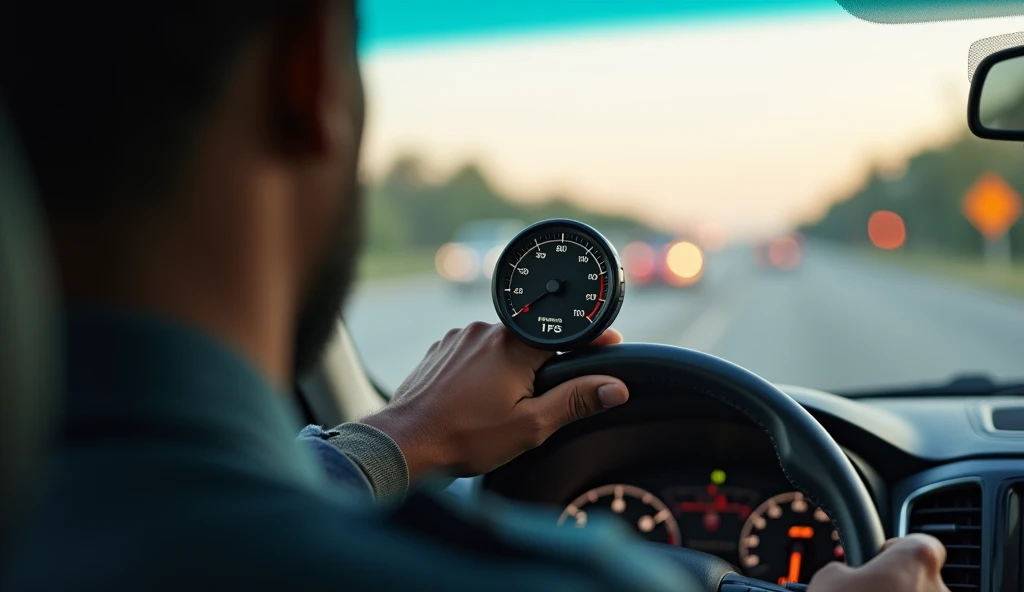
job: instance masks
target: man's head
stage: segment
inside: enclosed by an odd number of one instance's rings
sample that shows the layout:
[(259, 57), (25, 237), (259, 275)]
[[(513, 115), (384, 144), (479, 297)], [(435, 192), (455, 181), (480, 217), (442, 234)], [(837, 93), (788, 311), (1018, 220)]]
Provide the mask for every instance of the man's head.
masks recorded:
[(354, 264), (361, 225), (356, 177), (363, 122), (363, 98), (356, 57), (354, 0), (258, 0), (215, 2), (187, 0), (60, 2), (15, 1), (2, 38), (0, 88), (30, 161), (52, 231), (66, 298), (176, 317), (218, 334), (253, 357), (275, 380), (288, 381), (293, 367), (309, 365), (332, 332)]

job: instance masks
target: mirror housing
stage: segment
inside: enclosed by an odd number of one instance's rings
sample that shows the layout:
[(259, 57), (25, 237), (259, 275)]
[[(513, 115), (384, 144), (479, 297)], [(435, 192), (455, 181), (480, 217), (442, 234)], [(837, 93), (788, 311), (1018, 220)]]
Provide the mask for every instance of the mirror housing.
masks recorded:
[(989, 55), (980, 62), (973, 77), (968, 102), (968, 127), (978, 138), (1024, 142), (1024, 46), (1006, 49)]

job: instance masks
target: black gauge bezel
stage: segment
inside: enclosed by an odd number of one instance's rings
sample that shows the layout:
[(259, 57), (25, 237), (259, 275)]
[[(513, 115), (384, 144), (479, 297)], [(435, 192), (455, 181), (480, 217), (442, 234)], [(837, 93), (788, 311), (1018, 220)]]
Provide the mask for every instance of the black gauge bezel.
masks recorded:
[[(496, 313), (503, 324), (518, 338), (533, 347), (551, 351), (567, 351), (590, 343), (611, 326), (620, 311), (625, 293), (625, 275), (619, 255), (613, 245), (599, 232), (587, 224), (572, 219), (549, 219), (532, 224), (517, 234), (502, 251), (496, 262), (491, 284), (492, 300)], [(503, 281), (508, 274), (503, 269), (509, 265), (508, 259), (524, 239), (532, 235), (562, 231), (579, 234), (603, 250), (606, 257), (607, 293), (604, 304), (598, 312), (597, 317), (589, 326), (578, 333), (551, 339), (541, 339), (522, 330), (512, 319), (512, 313), (504, 297)]]

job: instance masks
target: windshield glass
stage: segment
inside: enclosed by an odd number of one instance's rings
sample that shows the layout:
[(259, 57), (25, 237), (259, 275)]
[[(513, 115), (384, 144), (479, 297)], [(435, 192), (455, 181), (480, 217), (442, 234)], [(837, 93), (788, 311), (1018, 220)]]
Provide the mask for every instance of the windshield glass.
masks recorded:
[[(578, 218), (602, 231), (618, 249), (628, 271), (625, 303), (615, 325), (628, 340), (680, 345), (720, 355), (773, 381), (847, 392), (940, 383), (962, 374), (985, 374), (998, 381), (1024, 380), (1024, 266), (1024, 231), (1015, 223), (1024, 181), (1021, 146), (976, 140), (966, 130), (968, 52), (972, 41), (1024, 29), (1020, 17), (907, 25), (877, 25), (853, 18), (830, 0), (770, 3), (684, 2), (678, 11), (644, 12), (645, 1), (627, 15), (592, 8), (623, 3), (557, 3), (583, 12), (575, 19), (550, 13), (543, 22), (463, 10), (405, 12), (392, 1), (364, 2), (363, 67), (369, 111), (363, 163), (367, 178), (367, 240), (359, 283), (345, 310), (345, 319), (371, 376), (384, 390), (394, 390), (445, 331), (478, 320), (497, 321), (488, 289), (494, 263), (507, 240), (526, 224), (552, 217)], [(688, 260), (685, 278), (666, 262), (665, 253), (679, 240), (694, 243), (701, 252)]]

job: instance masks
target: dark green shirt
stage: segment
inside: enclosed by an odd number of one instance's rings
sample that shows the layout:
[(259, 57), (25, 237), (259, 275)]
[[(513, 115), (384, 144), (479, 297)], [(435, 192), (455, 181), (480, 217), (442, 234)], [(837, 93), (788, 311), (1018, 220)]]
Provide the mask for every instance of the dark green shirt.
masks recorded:
[(593, 525), (585, 530), (552, 528), (553, 516), (529, 512), (492, 500), (468, 506), (413, 493), (402, 505), (376, 506), (326, 478), (312, 455), (295, 440), (300, 424), (284, 398), (270, 388), (254, 367), (229, 349), (193, 330), (161, 320), (93, 310), (74, 312), (67, 321), (67, 407), (60, 440), (36, 507), (39, 515), (0, 581), (1, 590), (355, 590), (664, 590), (692, 590), (683, 575), (654, 558), (617, 524)]

